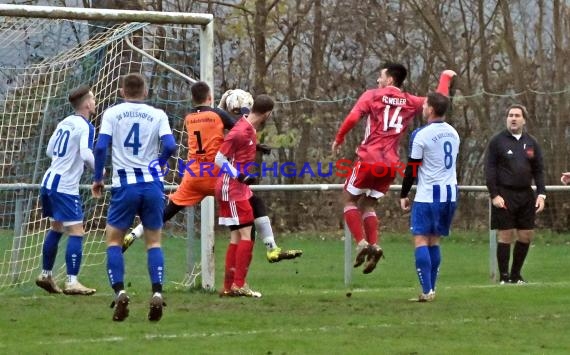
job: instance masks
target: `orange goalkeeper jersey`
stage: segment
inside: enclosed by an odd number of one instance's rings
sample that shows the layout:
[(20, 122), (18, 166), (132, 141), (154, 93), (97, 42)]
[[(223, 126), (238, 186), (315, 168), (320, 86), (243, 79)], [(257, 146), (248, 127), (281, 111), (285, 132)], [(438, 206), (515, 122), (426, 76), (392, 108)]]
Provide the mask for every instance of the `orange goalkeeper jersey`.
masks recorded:
[(199, 106), (185, 117), (185, 125), (188, 136), (188, 163), (192, 162), (188, 166), (198, 177), (200, 173), (200, 163), (213, 163), (216, 155), (224, 139), (224, 129), (231, 129), (234, 124), (233, 119), (224, 111), (206, 106)]

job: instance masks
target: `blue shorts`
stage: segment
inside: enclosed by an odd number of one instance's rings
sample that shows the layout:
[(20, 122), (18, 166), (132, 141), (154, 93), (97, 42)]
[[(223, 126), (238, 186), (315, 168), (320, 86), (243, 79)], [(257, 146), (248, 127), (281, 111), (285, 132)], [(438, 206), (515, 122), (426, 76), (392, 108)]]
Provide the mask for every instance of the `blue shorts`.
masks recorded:
[(42, 207), (42, 213), (44, 217), (48, 217), (58, 222), (68, 222), (83, 221), (84, 215), (83, 216), (81, 196), (77, 195), (73, 195), (62, 193), (42, 187), (40, 191), (40, 196)]
[(448, 236), (451, 224), (456, 207), (456, 202), (435, 202), (431, 203), (421, 202), (414, 202), (412, 206), (411, 219), (411, 226), (410, 228), (413, 235), (438, 236)]
[(112, 226), (119, 229), (126, 230), (131, 226), (136, 215), (140, 217), (142, 224), (145, 229), (156, 230), (161, 229), (163, 225), (163, 221), (164, 203), (165, 199), (163, 183), (158, 181), (150, 182), (131, 184), (124, 186), (112, 188), (111, 193), (112, 195), (109, 207), (107, 219), (107, 223)]

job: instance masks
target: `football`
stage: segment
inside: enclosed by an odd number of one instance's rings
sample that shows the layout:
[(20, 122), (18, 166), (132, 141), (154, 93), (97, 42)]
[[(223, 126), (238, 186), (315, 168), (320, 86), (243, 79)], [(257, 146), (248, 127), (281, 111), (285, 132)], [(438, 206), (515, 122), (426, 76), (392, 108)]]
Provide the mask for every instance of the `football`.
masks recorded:
[(253, 106), (253, 99), (252, 95), (248, 92), (240, 89), (232, 89), (234, 90), (229, 90), (224, 93), (219, 103), (218, 107), (226, 111), (238, 114), (240, 113), (241, 108), (245, 107), (249, 109)]

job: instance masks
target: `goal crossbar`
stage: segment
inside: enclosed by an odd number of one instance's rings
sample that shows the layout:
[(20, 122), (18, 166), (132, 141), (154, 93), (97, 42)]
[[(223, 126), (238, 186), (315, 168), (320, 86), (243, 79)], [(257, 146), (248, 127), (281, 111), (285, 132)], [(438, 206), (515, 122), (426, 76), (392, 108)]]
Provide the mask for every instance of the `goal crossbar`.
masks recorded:
[(112, 22), (143, 22), (157, 24), (167, 24), (171, 23), (184, 24), (207, 25), (211, 23), (214, 18), (212, 14), (198, 13), (165, 12), (153, 11), (126, 10), (60, 7), (22, 5), (0, 4), (0, 16), (25, 17), (59, 19), (84, 20)]

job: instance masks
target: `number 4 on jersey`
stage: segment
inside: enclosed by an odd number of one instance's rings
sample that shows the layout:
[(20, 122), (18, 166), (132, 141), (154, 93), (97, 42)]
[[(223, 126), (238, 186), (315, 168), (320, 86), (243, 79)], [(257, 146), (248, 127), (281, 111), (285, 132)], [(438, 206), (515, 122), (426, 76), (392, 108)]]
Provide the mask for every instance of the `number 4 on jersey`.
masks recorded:
[(138, 151), (142, 146), (139, 139), (139, 123), (134, 123), (133, 126), (129, 132), (124, 142), (124, 147), (132, 148), (133, 150), (133, 155), (138, 155)]
[(389, 115), (391, 107), (390, 105), (386, 105), (384, 111), (384, 116), (383, 120), (384, 126), (383, 125), (384, 131), (386, 131), (390, 128), (394, 128), (396, 129), (396, 133), (400, 133), (402, 129), (403, 125), (402, 124), (402, 118), (399, 114), (402, 108), (401, 106), (396, 107), (390, 119), (389, 120)]

